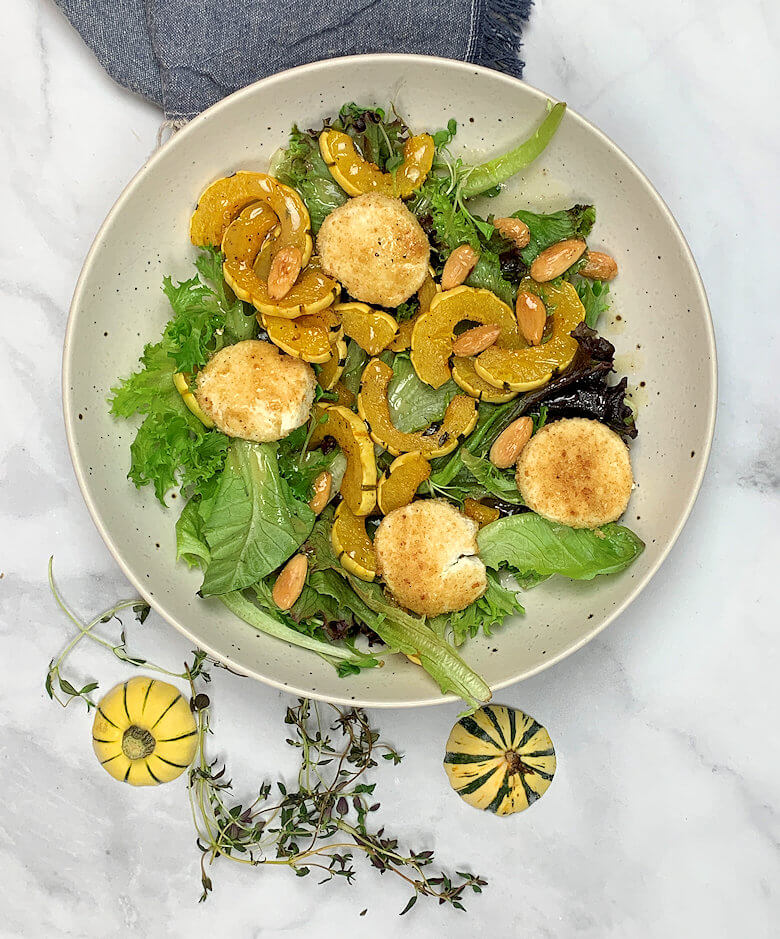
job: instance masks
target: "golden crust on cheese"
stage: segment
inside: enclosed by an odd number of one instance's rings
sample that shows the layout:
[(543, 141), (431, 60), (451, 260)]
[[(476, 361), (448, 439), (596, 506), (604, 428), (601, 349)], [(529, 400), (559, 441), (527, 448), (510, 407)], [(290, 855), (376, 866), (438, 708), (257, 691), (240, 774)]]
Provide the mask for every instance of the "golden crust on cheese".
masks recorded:
[(545, 426), (533, 436), (523, 449), (517, 463), (516, 482), (521, 495), (529, 507), (545, 518), (575, 528), (595, 528), (619, 518), (626, 509), (633, 485), (633, 478), (628, 449), (619, 435), (598, 421), (581, 418), (558, 420)]
[(198, 373), (195, 394), (200, 407), (212, 420), (218, 429), (229, 436), (260, 442), (273, 441), (283, 438), (308, 420), (315, 392), (316, 378), (311, 365), (281, 352), (275, 345), (258, 340), (246, 340), (220, 349)]
[(322, 266), (326, 273), (337, 279), (355, 300), (386, 307), (394, 307), (411, 297), (423, 283), (428, 272), (430, 244), (417, 220), (401, 200), (377, 193), (370, 193), (353, 198), (329, 214), (323, 223), (317, 238), (317, 248)]
[(485, 592), (487, 585), (485, 565), (477, 555), (477, 524), (459, 512), (454, 506), (443, 500), (419, 500), (390, 512), (379, 525), (374, 541), (379, 571), (391, 593), (398, 603), (418, 614), (430, 616), (464, 609)]

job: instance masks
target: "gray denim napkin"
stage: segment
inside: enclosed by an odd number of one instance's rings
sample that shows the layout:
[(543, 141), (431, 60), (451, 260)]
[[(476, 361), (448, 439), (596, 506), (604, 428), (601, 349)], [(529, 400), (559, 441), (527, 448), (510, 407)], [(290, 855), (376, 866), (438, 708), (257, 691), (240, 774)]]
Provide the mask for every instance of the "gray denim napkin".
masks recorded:
[(186, 120), (241, 87), (286, 68), (333, 56), (373, 52), (401, 52), (431, 54), (470, 61), (521, 77), (523, 66), (520, 54), (522, 28), (530, 12), (531, 0), (338, 0), (330, 3), (320, 0), (63, 0), (55, 1), (114, 80), (159, 105), (169, 120)]

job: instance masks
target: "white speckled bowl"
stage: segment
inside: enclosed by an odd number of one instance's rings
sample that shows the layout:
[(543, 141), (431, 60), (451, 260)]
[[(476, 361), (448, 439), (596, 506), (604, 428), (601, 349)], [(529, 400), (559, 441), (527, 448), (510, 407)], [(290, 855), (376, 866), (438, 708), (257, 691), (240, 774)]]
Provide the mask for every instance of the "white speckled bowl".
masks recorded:
[[(459, 121), (458, 145), (475, 155), (501, 151), (525, 136), (542, 116), (547, 96), (520, 81), (460, 62), (406, 55), (358, 57), (325, 61), (276, 75), (234, 94), (195, 119), (147, 162), (121, 195), (94, 241), (75, 291), (64, 345), (63, 394), (68, 441), (79, 484), (99, 531), (130, 581), (158, 612), (195, 643), (239, 671), (294, 693), (373, 706), (415, 706), (445, 701), (427, 675), (400, 655), (388, 657), (385, 667), (343, 680), (318, 656), (261, 635), (228, 613), (218, 602), (198, 599), (199, 574), (174, 561), (176, 500), (166, 512), (148, 488), (139, 492), (126, 480), (133, 427), (109, 417), (106, 400), (110, 386), (133, 369), (145, 342), (157, 339), (170, 313), (160, 287), (162, 274), (191, 277), (194, 251), (188, 240), (188, 220), (198, 195), (211, 180), (239, 169), (265, 170), (272, 152), (284, 142), (291, 123), (314, 127), (348, 100), (380, 105), (392, 101), (415, 129), (439, 128), (452, 116)], [(619, 350), (618, 366), (638, 388), (640, 438), (631, 451), (637, 486), (624, 520), (648, 543), (645, 553), (628, 571), (585, 584), (555, 578), (524, 596), (527, 614), (490, 638), (470, 641), (463, 654), (495, 690), (538, 672), (582, 646), (625, 609), (653, 576), (681, 531), (702, 481), (713, 431), (716, 402), (716, 368), (713, 332), (705, 293), (689, 248), (668, 209), (638, 168), (602, 133), (570, 110), (545, 155), (490, 206), (498, 214), (514, 205), (556, 210), (578, 200), (596, 203), (599, 221), (590, 241), (617, 256), (621, 273), (614, 285), (614, 318), (603, 329)]]

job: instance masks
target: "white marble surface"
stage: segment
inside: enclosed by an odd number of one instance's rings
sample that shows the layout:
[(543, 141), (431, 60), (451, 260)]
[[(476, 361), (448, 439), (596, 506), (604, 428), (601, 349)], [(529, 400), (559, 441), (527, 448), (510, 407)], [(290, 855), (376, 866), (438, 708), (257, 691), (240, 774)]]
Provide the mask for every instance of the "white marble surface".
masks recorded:
[[(46, 557), (55, 554), (60, 587), (80, 611), (92, 614), (129, 590), (92, 525), (72, 476), (61, 420), (59, 394), (60, 351), (70, 294), (95, 230), (124, 184), (155, 145), (159, 113), (109, 81), (49, 0), (19, 0), (5, 8), (0, 39), (0, 201), (4, 215), (0, 246), (2, 438), (0, 444), (0, 627), (0, 779), (0, 936), (20, 936), (396, 936), (402, 927), (413, 936), (644, 937), (778, 935), (780, 740), (778, 733), (780, 642), (777, 596), (778, 432), (776, 242), (780, 140), (776, 101), (780, 31), (777, 7), (758, 0), (660, 0), (654, 4), (539, 2), (526, 38), (527, 79), (577, 108), (614, 138), (648, 173), (689, 237), (709, 292), (719, 344), (721, 386), (719, 420), (710, 468), (693, 515), (672, 555), (641, 599), (597, 641), (553, 669), (500, 695), (546, 723), (559, 752), (559, 771), (551, 791), (532, 811), (508, 821), (483, 817), (459, 802), (445, 785), (439, 751), (457, 709), (377, 713), (382, 730), (407, 753), (401, 767), (382, 769), (386, 822), (404, 838), (433, 847), (452, 870), (467, 865), (489, 877), (490, 886), (463, 914), (421, 904), (402, 922), (394, 915), (406, 899), (398, 884), (362, 869), (356, 886), (319, 887), (285, 873), (219, 866), (213, 898), (199, 907), (197, 859), (183, 784), (142, 792), (119, 786), (97, 769), (91, 752), (88, 721), (76, 706), (61, 713), (43, 694), (44, 671), (67, 629), (44, 584)], [(217, 745), (229, 756), (239, 792), (279, 765), (292, 769), (292, 755), (282, 742), (283, 694), (219, 671), (215, 683)], [(178, 664), (188, 644), (153, 615), (132, 633), (135, 648), (154, 660)], [(84, 675), (99, 674), (104, 686), (125, 673), (107, 659), (85, 654), (75, 665)]]

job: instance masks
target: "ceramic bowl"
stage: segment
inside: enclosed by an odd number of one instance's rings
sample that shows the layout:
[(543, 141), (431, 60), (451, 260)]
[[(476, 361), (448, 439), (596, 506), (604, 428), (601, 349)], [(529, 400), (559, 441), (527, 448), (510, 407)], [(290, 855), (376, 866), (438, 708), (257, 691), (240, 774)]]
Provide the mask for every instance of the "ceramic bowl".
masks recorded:
[[(175, 562), (174, 523), (180, 504), (173, 495), (166, 511), (148, 488), (139, 491), (126, 479), (134, 426), (110, 418), (106, 402), (110, 387), (134, 369), (145, 342), (156, 341), (170, 313), (160, 285), (164, 273), (183, 280), (191, 275), (195, 252), (188, 240), (188, 223), (198, 195), (210, 181), (240, 169), (266, 170), (272, 153), (285, 142), (291, 124), (314, 128), (347, 101), (395, 106), (414, 129), (437, 129), (453, 117), (459, 122), (456, 150), (473, 158), (498, 153), (527, 136), (543, 114), (548, 96), (527, 84), (495, 72), (454, 61), (406, 55), (331, 59), (275, 75), (228, 97), (191, 122), (151, 157), (118, 199), (95, 239), (76, 287), (64, 345), (63, 394), (68, 441), (79, 485), (99, 532), (131, 583), (170, 624), (231, 668), (296, 694), (373, 706), (416, 706), (446, 701), (426, 674), (401, 656), (388, 656), (384, 667), (343, 679), (318, 656), (257, 633), (214, 601), (198, 599), (199, 574)], [(639, 437), (631, 452), (637, 485), (624, 520), (646, 541), (647, 550), (631, 568), (620, 574), (579, 584), (557, 577), (524, 595), (525, 617), (512, 620), (490, 638), (476, 638), (462, 649), (466, 660), (495, 690), (535, 674), (581, 647), (626, 609), (655, 573), (679, 535), (702, 481), (713, 431), (716, 396), (716, 368), (713, 332), (706, 297), (694, 260), (678, 225), (648, 180), (620, 149), (585, 119), (569, 109), (548, 152), (489, 205), (495, 215), (519, 207), (553, 210), (586, 200), (598, 206), (598, 222), (588, 243), (612, 253), (620, 264), (612, 312), (602, 330), (617, 347), (617, 369), (629, 376), (638, 410)]]

